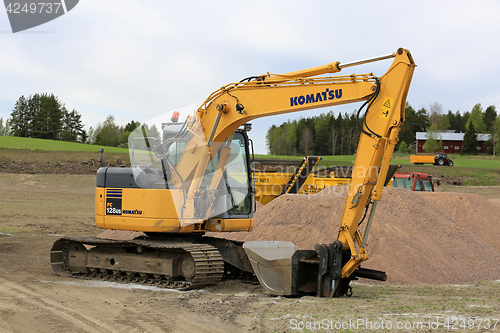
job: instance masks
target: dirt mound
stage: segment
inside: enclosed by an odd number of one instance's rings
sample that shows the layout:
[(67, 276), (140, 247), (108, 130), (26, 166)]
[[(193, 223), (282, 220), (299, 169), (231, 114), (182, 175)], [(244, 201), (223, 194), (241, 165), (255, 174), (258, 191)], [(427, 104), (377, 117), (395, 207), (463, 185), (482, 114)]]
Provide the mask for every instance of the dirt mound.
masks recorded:
[[(388, 273), (388, 282), (406, 284), (435, 283), (460, 283), (470, 281), (496, 279), (500, 278), (500, 267), (490, 264), (500, 259), (500, 249), (496, 240), (500, 238), (500, 207), (474, 195), (462, 194), (455, 197), (450, 193), (433, 193), (426, 197), (401, 188), (385, 188), (383, 200), (378, 205), (367, 247), (370, 258), (362, 267), (384, 270)], [(336, 239), (347, 192), (346, 187), (322, 192), (316, 195), (286, 195), (279, 197), (256, 212), (254, 230), (250, 233), (234, 233), (224, 237), (242, 241), (255, 240), (285, 240), (293, 242), (302, 249), (312, 249), (316, 243), (329, 243)], [(452, 215), (441, 208), (450, 205), (457, 212)], [(473, 216), (486, 214), (490, 219), (490, 223), (486, 225), (483, 219)]]
[[(0, 149), (0, 173), (33, 174), (82, 174), (95, 175), (99, 167), (99, 154), (95, 151), (47, 151), (27, 150), (5, 149)], [(128, 166), (130, 165), (128, 155), (123, 153), (113, 153), (105, 151), (103, 156), (105, 166), (118, 166), (118, 157)]]
[(496, 199), (487, 200), (476, 194), (416, 192), (415, 193), (438, 206), (447, 217), (456, 221), (462, 226), (468, 229), (478, 237), (484, 240), (492, 246), (498, 251), (500, 251), (500, 208), (498, 198), (496, 204), (492, 201)]
[(95, 174), (98, 168), (99, 164), (92, 160), (90, 161), (74, 162), (70, 160), (63, 162), (45, 162), (39, 163), (22, 160), (0, 160), (0, 172), (15, 173), (42, 174)]
[(500, 206), (500, 199), (489, 199), (489, 203), (490, 202), (498, 206)]

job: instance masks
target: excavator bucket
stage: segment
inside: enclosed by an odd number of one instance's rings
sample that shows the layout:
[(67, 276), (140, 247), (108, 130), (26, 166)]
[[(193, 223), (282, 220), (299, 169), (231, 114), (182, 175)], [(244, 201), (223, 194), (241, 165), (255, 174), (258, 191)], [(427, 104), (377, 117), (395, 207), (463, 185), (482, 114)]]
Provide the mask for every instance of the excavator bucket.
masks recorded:
[(243, 246), (248, 256), (255, 273), (261, 284), (269, 293), (276, 295), (307, 295), (315, 294), (319, 296), (332, 297), (341, 281), (342, 244), (339, 240), (329, 245), (316, 245), (315, 250), (300, 250), (293, 242), (279, 241), (246, 241)]
[(330, 297), (349, 296), (351, 292), (350, 281), (359, 277), (373, 280), (386, 281), (387, 276), (384, 272), (358, 267), (351, 276), (342, 279), (342, 263), (349, 259), (350, 251), (343, 251), (341, 242), (337, 240), (330, 244), (315, 244), (315, 250), (301, 250), (294, 243), (285, 241), (255, 241), (245, 242), (243, 245), (253, 269), (263, 288), (271, 294), (288, 296), (315, 295), (321, 297)]
[(242, 244), (248, 256), (253, 269), (261, 285), (270, 293), (276, 295), (292, 295), (292, 256), (299, 248), (294, 243), (285, 241), (252, 241)]

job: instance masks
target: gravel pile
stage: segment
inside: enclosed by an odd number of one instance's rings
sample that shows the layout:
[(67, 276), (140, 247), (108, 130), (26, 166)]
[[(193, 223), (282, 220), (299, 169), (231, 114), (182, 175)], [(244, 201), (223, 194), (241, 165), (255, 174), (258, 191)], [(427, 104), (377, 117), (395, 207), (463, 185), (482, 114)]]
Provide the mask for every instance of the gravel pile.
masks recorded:
[(488, 200), (491, 204), (492, 203), (496, 205), (500, 206), (500, 199), (490, 199)]
[[(363, 263), (363, 267), (386, 271), (389, 283), (403, 284), (442, 283), (460, 283), (482, 280), (500, 279), (500, 265), (495, 264), (500, 260), (500, 206), (475, 194), (443, 193), (418, 193), (399, 188), (385, 188), (383, 198), (378, 205), (368, 241), (367, 251), (370, 259)], [(265, 206), (259, 208), (255, 214), (255, 229), (249, 233), (211, 234), (216, 236), (245, 241), (252, 240), (284, 240), (293, 242), (302, 249), (312, 249), (316, 243), (330, 243), (336, 239), (345, 201), (347, 187), (332, 187), (315, 195), (283, 195)]]

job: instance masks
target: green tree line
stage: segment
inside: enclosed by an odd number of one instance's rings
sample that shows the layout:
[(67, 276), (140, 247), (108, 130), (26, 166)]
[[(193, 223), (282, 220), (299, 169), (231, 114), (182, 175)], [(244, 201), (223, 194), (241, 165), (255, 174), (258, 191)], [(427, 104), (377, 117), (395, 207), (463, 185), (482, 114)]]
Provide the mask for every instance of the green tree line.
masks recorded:
[[(42, 93), (33, 95), (28, 97), (21, 96), (16, 102), (13, 110), (9, 119), (4, 122), (3, 118), (0, 118), (0, 136), (32, 137), (36, 138), (80, 142), (90, 144), (109, 146), (128, 147), (128, 141), (129, 137), (132, 133), (136, 136), (146, 136), (160, 137), (158, 129), (154, 125), (150, 127), (133, 120), (124, 126), (119, 126), (115, 124), (114, 116), (109, 115), (103, 123), (99, 123), (95, 128), (90, 127), (88, 133), (83, 129), (84, 125), (81, 120), (81, 115), (77, 110), (68, 111), (65, 105), (53, 94)], [(138, 127), (140, 131), (133, 132)]]
[(118, 126), (115, 122), (114, 117), (109, 115), (103, 123), (99, 123), (95, 128), (91, 127), (89, 131), (89, 143), (99, 145), (121, 147), (128, 147), (129, 137), (132, 135), (136, 137), (153, 137), (157, 138), (160, 137), (160, 133), (155, 125), (149, 126), (133, 120), (124, 126)]
[[(332, 111), (318, 116), (289, 121), (278, 126), (273, 125), (269, 129), (266, 136), (266, 143), (270, 154), (281, 155), (343, 155), (355, 153), (360, 135), (360, 130), (356, 120), (356, 112), (335, 115)], [(443, 107), (438, 103), (433, 103), (428, 108), (422, 107), (417, 111), (407, 102), (405, 108), (405, 121), (401, 129), (396, 150), (403, 152), (410, 152), (414, 150), (415, 132), (429, 132), (429, 152), (439, 149), (439, 137), (435, 138), (432, 134), (447, 131), (453, 131), (457, 133), (465, 133), (463, 153), (475, 153), (477, 144), (477, 134), (491, 134), (492, 142), (488, 143), (492, 149), (494, 141), (498, 146), (500, 131), (500, 118), (497, 114), (495, 106), (490, 106), (484, 110), (480, 104), (476, 104), (470, 112), (451, 111), (443, 112)]]
[(9, 119), (3, 125), (3, 119), (0, 118), (0, 135), (11, 135), (21, 137), (29, 137), (45, 139), (85, 142), (87, 137), (86, 133), (83, 129), (83, 125), (81, 121), (81, 115), (77, 110), (68, 111), (65, 105), (53, 94), (42, 93), (33, 95), (28, 97), (21, 96), (17, 101)]

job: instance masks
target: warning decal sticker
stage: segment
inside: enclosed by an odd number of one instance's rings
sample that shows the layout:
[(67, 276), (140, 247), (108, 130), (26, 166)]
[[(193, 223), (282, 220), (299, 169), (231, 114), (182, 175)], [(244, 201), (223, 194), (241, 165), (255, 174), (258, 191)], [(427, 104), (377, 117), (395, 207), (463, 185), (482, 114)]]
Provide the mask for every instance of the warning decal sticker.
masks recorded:
[(379, 116), (383, 118), (389, 118), (389, 114), (393, 103), (393, 99), (389, 98), (385, 98), (384, 102), (381, 109)]

